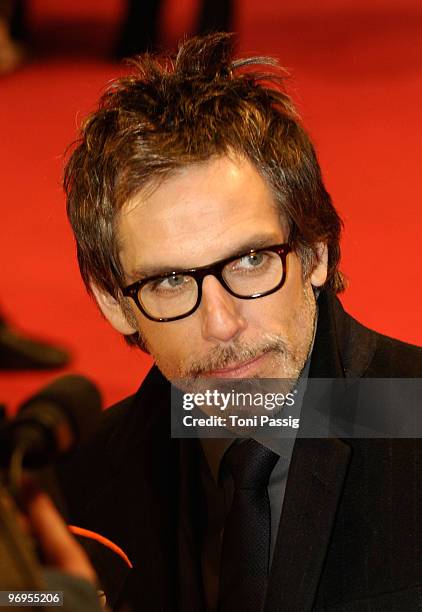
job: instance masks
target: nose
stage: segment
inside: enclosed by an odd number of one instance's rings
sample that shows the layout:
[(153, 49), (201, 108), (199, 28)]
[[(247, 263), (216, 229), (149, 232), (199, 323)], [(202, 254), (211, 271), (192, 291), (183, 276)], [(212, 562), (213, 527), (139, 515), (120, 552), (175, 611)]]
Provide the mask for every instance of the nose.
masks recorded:
[(219, 342), (228, 342), (233, 340), (242, 332), (247, 328), (247, 320), (241, 314), (236, 299), (229, 294), (215, 277), (210, 275), (204, 278), (202, 288), (202, 297), (200, 310), (202, 319), (202, 334), (205, 339), (210, 340), (216, 340)]

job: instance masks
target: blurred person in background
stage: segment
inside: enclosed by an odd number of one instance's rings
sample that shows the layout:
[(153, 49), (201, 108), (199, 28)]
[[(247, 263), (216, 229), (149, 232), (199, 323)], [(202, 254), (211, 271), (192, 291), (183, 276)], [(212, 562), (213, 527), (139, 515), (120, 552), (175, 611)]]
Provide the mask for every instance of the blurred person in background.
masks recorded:
[(44, 370), (60, 368), (65, 366), (69, 363), (70, 357), (68, 352), (64, 349), (39, 339), (37, 339), (17, 331), (6, 319), (0, 312), (0, 370)]
[(25, 4), (25, 0), (1, 0), (0, 5), (0, 73), (7, 73), (16, 69), (25, 61), (27, 52), (25, 44), (26, 36), (26, 31), (24, 18)]
[[(117, 44), (114, 52), (116, 59), (121, 59), (148, 51), (157, 51), (159, 47), (160, 34), (159, 36), (160, 16), (163, 4), (162, 0), (127, 0), (125, 16)], [(234, 30), (233, 0), (199, 0), (199, 13), (196, 28), (196, 34), (203, 34), (220, 31), (227, 32)]]
[(104, 603), (104, 597), (98, 587), (97, 577), (83, 548), (73, 536), (48, 495), (37, 487), (32, 479), (25, 476), (20, 493), (19, 510), (0, 480), (0, 566), (2, 570), (0, 577), (0, 589), (3, 593), (11, 590), (15, 594), (26, 592), (39, 593), (39, 589), (63, 594), (62, 609), (66, 612), (100, 612)]

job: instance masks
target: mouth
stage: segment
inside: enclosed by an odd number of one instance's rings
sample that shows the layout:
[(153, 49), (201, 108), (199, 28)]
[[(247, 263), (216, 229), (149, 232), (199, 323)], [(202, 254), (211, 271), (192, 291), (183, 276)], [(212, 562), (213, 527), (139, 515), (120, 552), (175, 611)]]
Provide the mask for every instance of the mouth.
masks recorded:
[(256, 373), (257, 369), (260, 367), (267, 357), (267, 353), (264, 353), (250, 360), (244, 362), (233, 364), (225, 368), (209, 371), (204, 374), (204, 377), (214, 378), (246, 378)]

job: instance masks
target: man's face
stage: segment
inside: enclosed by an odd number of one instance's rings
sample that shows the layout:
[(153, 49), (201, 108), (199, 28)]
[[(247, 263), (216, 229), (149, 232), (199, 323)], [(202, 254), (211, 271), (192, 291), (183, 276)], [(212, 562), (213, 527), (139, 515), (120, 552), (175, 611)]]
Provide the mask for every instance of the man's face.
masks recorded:
[[(120, 257), (128, 284), (171, 267), (176, 270), (200, 267), (254, 248), (288, 242), (288, 234), (267, 184), (251, 163), (243, 159), (220, 157), (206, 162), (188, 166), (174, 174), (153, 191), (139, 194), (125, 205), (118, 219), (118, 230), (121, 247)], [(169, 379), (188, 377), (247, 378), (297, 378), (306, 362), (313, 337), (316, 309), (311, 283), (322, 284), (325, 278), (324, 263), (319, 263), (310, 278), (304, 281), (301, 262), (295, 252), (287, 255), (287, 276), (283, 288), (268, 296), (251, 300), (235, 298), (228, 293), (214, 276), (206, 276), (203, 282), (202, 300), (197, 310), (185, 319), (169, 322), (154, 322), (146, 318), (130, 300), (139, 330), (149, 351), (164, 375)]]

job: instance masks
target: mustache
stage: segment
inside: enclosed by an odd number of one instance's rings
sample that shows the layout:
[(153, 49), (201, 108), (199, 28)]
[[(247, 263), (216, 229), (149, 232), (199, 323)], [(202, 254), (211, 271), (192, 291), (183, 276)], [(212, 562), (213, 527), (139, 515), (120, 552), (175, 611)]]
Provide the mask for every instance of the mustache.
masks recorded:
[(211, 350), (209, 354), (204, 358), (192, 361), (190, 365), (182, 371), (181, 377), (194, 379), (198, 378), (211, 371), (224, 369), (238, 363), (246, 362), (271, 352), (277, 354), (285, 354), (289, 351), (286, 343), (282, 337), (276, 334), (266, 334), (258, 343), (247, 345), (238, 340), (233, 341), (231, 345), (227, 346), (218, 346)]

